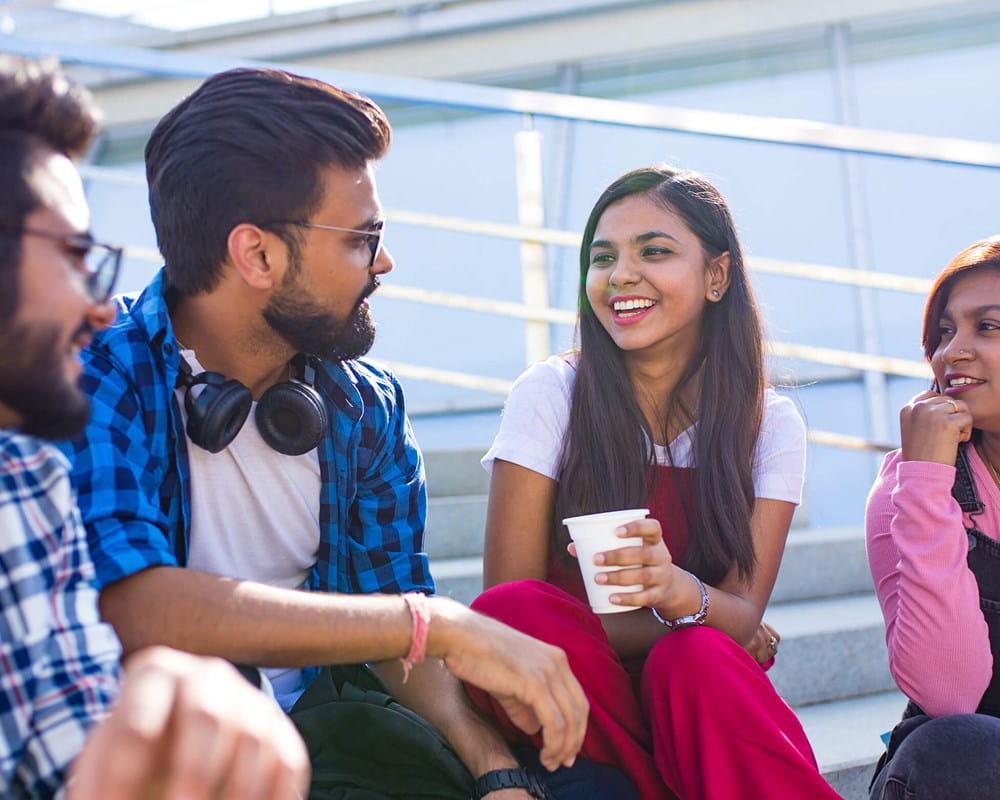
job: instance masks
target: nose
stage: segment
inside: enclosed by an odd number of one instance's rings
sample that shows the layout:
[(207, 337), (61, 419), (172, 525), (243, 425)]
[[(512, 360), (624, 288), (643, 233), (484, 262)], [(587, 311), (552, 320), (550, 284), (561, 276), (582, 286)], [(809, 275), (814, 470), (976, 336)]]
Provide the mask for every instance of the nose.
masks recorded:
[(609, 284), (613, 287), (619, 287), (633, 285), (639, 282), (640, 276), (632, 259), (626, 254), (622, 254), (617, 259), (609, 277)]
[(954, 364), (963, 361), (971, 360), (975, 357), (973, 346), (968, 338), (963, 336), (961, 332), (956, 332), (943, 349), (942, 356), (943, 360), (950, 364)]
[(378, 275), (385, 274), (392, 271), (396, 265), (393, 257), (384, 244), (379, 251), (375, 260), (370, 269), (373, 274)]
[(114, 303), (110, 300), (103, 303), (91, 303), (85, 315), (85, 321), (87, 326), (93, 331), (103, 330), (113, 323), (117, 313)]

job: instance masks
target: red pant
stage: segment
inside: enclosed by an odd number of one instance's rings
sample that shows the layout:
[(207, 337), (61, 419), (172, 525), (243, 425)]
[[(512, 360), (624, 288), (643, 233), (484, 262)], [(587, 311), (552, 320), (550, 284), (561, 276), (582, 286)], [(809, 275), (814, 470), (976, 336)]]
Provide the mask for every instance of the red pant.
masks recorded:
[[(751, 656), (728, 636), (710, 627), (690, 627), (663, 636), (652, 649), (642, 669), (641, 697), (637, 697), (629, 676), (608, 641), (600, 621), (586, 605), (560, 589), (541, 581), (522, 581), (498, 585), (480, 595), (472, 608), (563, 649), (590, 702), (590, 718), (581, 756), (619, 767), (633, 780), (644, 800), (671, 798), (671, 789), (683, 800), (733, 800), (755, 798), (819, 800), (839, 797), (819, 774), (811, 748), (798, 720)], [(529, 741), (540, 747), (540, 737), (526, 737), (508, 720), (500, 707), (485, 693), (469, 689), (478, 706), (495, 717), (508, 740), (517, 743)]]

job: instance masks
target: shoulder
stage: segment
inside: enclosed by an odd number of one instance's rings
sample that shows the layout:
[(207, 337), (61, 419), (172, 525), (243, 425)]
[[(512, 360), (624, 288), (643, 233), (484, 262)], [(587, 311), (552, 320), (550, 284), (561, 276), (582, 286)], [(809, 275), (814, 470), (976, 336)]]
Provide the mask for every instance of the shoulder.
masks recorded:
[(805, 439), (805, 423), (795, 404), (790, 398), (779, 393), (772, 388), (767, 388), (764, 394), (761, 430), (761, 437), (784, 436)]
[(37, 476), (52, 475), (56, 477), (68, 473), (68, 460), (53, 444), (41, 439), (9, 430), (0, 430), (0, 473), (6, 478), (11, 475), (29, 473)]
[(570, 397), (576, 374), (577, 357), (575, 353), (552, 355), (543, 361), (537, 362), (526, 369), (515, 381), (512, 387), (512, 392), (517, 391), (525, 392), (529, 391), (538, 392), (550, 391)]
[(53, 444), (41, 439), (11, 431), (0, 431), (0, 507), (32, 505), (47, 518), (54, 514), (58, 516), (69, 512), (73, 505), (72, 492), (69, 481), (69, 461)]

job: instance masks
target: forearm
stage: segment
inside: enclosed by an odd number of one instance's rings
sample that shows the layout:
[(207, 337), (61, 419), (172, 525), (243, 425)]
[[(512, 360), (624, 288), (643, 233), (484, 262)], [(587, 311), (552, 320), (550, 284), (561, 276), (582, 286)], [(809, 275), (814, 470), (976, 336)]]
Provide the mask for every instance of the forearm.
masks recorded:
[(923, 462), (902, 462), (897, 473), (899, 482), (891, 493), (872, 494), (868, 510), (869, 559), (886, 622), (890, 667), (899, 687), (933, 716), (974, 711), (990, 678), (993, 664), (986, 624), (979, 606), (978, 582), (967, 566), (968, 545), (960, 511), (949, 494), (955, 470), (948, 466)]
[(448, 672), (439, 659), (430, 659), (412, 668), (408, 680), (404, 683), (401, 663), (397, 660), (380, 662), (373, 665), (380, 677), (397, 700), (423, 717), (444, 736), (474, 777), (478, 777), (487, 771), (518, 766), (518, 762), (495, 728), (484, 719), (472, 705), (460, 681)]
[(115, 627), (126, 653), (154, 644), (164, 644), (194, 653), (219, 656), (235, 662), (269, 666), (302, 666), (332, 663), (346, 663), (395, 658), (407, 653), (412, 635), (412, 620), (402, 597), (387, 595), (346, 595), (287, 590), (248, 581), (233, 580), (186, 568), (159, 567), (145, 570), (104, 589), (101, 595), (101, 615)]
[[(660, 637), (669, 634), (670, 629), (657, 620), (649, 608), (641, 608), (633, 612), (600, 616), (601, 620), (612, 647), (623, 658), (644, 657)], [(742, 646), (747, 646), (760, 623), (761, 613), (750, 601), (718, 588), (706, 586), (709, 596), (709, 612), (704, 624), (714, 627), (728, 634)], [(675, 568), (677, 589), (669, 603), (657, 608), (658, 613), (665, 619), (675, 619), (693, 614), (700, 608), (701, 602), (700, 592), (694, 580), (680, 569)]]

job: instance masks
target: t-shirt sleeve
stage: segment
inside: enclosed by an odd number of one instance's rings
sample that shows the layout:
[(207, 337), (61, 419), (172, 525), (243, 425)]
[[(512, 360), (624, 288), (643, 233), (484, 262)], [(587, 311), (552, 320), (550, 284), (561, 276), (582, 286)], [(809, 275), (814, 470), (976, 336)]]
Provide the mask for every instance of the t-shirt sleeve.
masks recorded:
[(801, 503), (806, 459), (806, 434), (804, 422), (790, 399), (769, 390), (765, 397), (765, 406), (754, 466), (755, 497), (779, 500), (797, 504)]
[(553, 357), (531, 367), (516, 380), (505, 404), (497, 436), (482, 461), (484, 468), (492, 473), (494, 460), (500, 459), (514, 463), (553, 479), (557, 477), (562, 448), (567, 430), (574, 368), (559, 357)]

